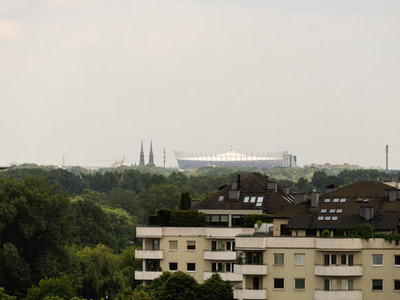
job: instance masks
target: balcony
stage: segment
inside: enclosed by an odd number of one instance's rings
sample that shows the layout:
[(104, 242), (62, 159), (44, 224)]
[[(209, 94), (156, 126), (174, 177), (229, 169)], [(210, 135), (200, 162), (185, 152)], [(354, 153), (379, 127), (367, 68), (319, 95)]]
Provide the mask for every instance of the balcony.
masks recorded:
[(135, 271), (135, 279), (138, 280), (153, 280), (158, 277), (162, 275), (162, 271)]
[(234, 298), (237, 299), (267, 299), (267, 290), (265, 289), (243, 289), (239, 287), (234, 289)]
[(314, 299), (317, 300), (362, 300), (363, 298), (363, 294), (362, 290), (355, 290), (351, 291), (345, 290), (332, 290), (328, 291), (320, 290), (315, 290), (314, 293)]
[(210, 278), (213, 274), (218, 273), (221, 277), (223, 280), (233, 282), (240, 282), (243, 280), (243, 276), (244, 275), (230, 272), (218, 272), (204, 271), (203, 276), (203, 280), (206, 280)]
[(346, 265), (331, 265), (327, 266), (321, 265), (315, 265), (314, 268), (314, 275), (319, 276), (345, 276), (343, 277), (350, 276), (362, 276), (363, 274), (363, 266), (361, 265), (348, 266)]
[(163, 251), (161, 250), (135, 250), (135, 258), (138, 259), (163, 259)]
[(236, 260), (236, 252), (234, 251), (215, 251), (205, 250), (204, 253), (204, 260), (219, 260), (217, 261), (226, 260)]
[(267, 265), (265, 264), (236, 264), (235, 267), (235, 273), (246, 275), (267, 275)]

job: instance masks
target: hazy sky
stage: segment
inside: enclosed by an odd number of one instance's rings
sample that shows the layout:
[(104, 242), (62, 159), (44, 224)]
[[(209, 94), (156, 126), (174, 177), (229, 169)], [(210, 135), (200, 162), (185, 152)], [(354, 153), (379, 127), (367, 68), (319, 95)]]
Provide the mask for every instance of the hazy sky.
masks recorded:
[(232, 138), (234, 150), (243, 153), (259, 153), (278, 150), (288, 150), (298, 157), (299, 165), (311, 163), (346, 163), (385, 167), (385, 145), (390, 144), (390, 167), (400, 169), (400, 140), (397, 136), (400, 108), (400, 0), (338, 0), (332, 1), (310, 0), (273, 1), (263, 0), (102, 0), (0, 0), (0, 78), (1, 130), (0, 165), (8, 165), (11, 161), (60, 164), (65, 153), (67, 165), (110, 165), (98, 160), (112, 160), (125, 154), (128, 163), (138, 163), (141, 138), (144, 142), (147, 162), (150, 142), (152, 138), (156, 164), (161, 166), (163, 148), (167, 150), (167, 166), (177, 166), (173, 150), (209, 153), (222, 153), (230, 150)]

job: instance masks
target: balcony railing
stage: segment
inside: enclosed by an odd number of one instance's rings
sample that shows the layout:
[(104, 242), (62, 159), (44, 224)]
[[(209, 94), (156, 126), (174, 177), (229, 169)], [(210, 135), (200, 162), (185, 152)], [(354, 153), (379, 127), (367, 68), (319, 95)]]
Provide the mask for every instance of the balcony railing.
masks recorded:
[(267, 275), (267, 265), (265, 264), (236, 264), (235, 267), (235, 273), (246, 275)]
[(236, 260), (236, 252), (234, 251), (229, 251), (231, 250), (225, 251), (208, 250), (204, 250), (204, 259), (207, 260)]
[(267, 299), (267, 290), (265, 289), (253, 289), (247, 288), (243, 289), (242, 287), (235, 287), (234, 292), (234, 298), (237, 299)]
[(221, 277), (224, 280), (234, 282), (240, 282), (243, 280), (243, 276), (244, 275), (230, 272), (220, 272), (204, 271), (203, 276), (203, 280), (205, 280), (209, 279), (212, 275), (218, 273)]
[(314, 292), (314, 299), (317, 300), (362, 300), (363, 298), (363, 291), (361, 290), (328, 290), (330, 291), (320, 290), (316, 289)]
[(319, 276), (362, 276), (363, 274), (363, 266), (361, 265), (355, 265), (351, 266), (345, 265), (327, 265), (329, 266), (321, 265), (315, 265), (314, 268), (314, 275)]
[(158, 277), (162, 275), (162, 271), (135, 271), (135, 279), (138, 280), (153, 280)]
[(163, 259), (163, 251), (161, 250), (135, 250), (135, 258), (140, 259)]

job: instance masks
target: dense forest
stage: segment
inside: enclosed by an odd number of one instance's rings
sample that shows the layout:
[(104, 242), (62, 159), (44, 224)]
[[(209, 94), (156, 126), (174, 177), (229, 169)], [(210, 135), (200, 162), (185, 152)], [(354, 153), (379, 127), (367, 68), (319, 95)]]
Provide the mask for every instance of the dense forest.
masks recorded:
[[(77, 167), (67, 170), (51, 167), (28, 166), (12, 167), (0, 173), (0, 299), (71, 299), (75, 297), (89, 299), (151, 299), (165, 299), (172, 282), (177, 284), (181, 280), (195, 287), (198, 299), (214, 299), (210, 293), (217, 288), (224, 289), (227, 285), (219, 278), (215, 277), (210, 282), (201, 284), (191, 281), (182, 274), (168, 274), (144, 289), (134, 279), (134, 272), (142, 267), (141, 261), (135, 259), (135, 250), (141, 243), (135, 239), (136, 224), (147, 223), (148, 216), (156, 214), (157, 209), (177, 209), (182, 193), (189, 193), (193, 199), (201, 201), (220, 187), (237, 178), (238, 173), (243, 174), (252, 171), (227, 167), (213, 168), (209, 167), (189, 172), (167, 171), (157, 167), (106, 169), (94, 172)], [(312, 169), (286, 169), (261, 170), (263, 173), (283, 186), (290, 187), (291, 192), (309, 194), (314, 188), (324, 194), (326, 185), (344, 186), (358, 181), (375, 180), (387, 181), (400, 179), (400, 172), (390, 173), (374, 170), (343, 171), (339, 173), (319, 171)], [(228, 293), (225, 299), (231, 299), (232, 295)]]

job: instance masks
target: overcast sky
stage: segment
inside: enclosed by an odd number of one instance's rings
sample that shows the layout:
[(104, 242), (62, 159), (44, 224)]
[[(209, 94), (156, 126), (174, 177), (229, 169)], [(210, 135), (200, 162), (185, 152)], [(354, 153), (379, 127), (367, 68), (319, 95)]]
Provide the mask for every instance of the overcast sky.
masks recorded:
[(292, 1), (244, 0), (0, 0), (0, 78), (1, 130), (0, 165), (28, 162), (43, 164), (61, 164), (63, 154), (68, 165), (108, 165), (112, 163), (99, 161), (125, 157), (128, 163), (139, 163), (140, 140), (143, 139), (147, 162), (150, 142), (152, 138), (156, 165), (162, 165), (162, 150), (167, 149), (167, 166), (177, 166), (173, 150), (215, 154), (230, 151), (232, 139), (234, 151), (248, 154), (287, 150), (298, 156), (299, 165), (313, 163), (345, 163), (385, 167), (385, 145), (390, 144), (390, 169), (400, 169), (400, 140), (397, 135), (400, 107), (400, 0), (343, 0), (328, 1), (312, 0)]

